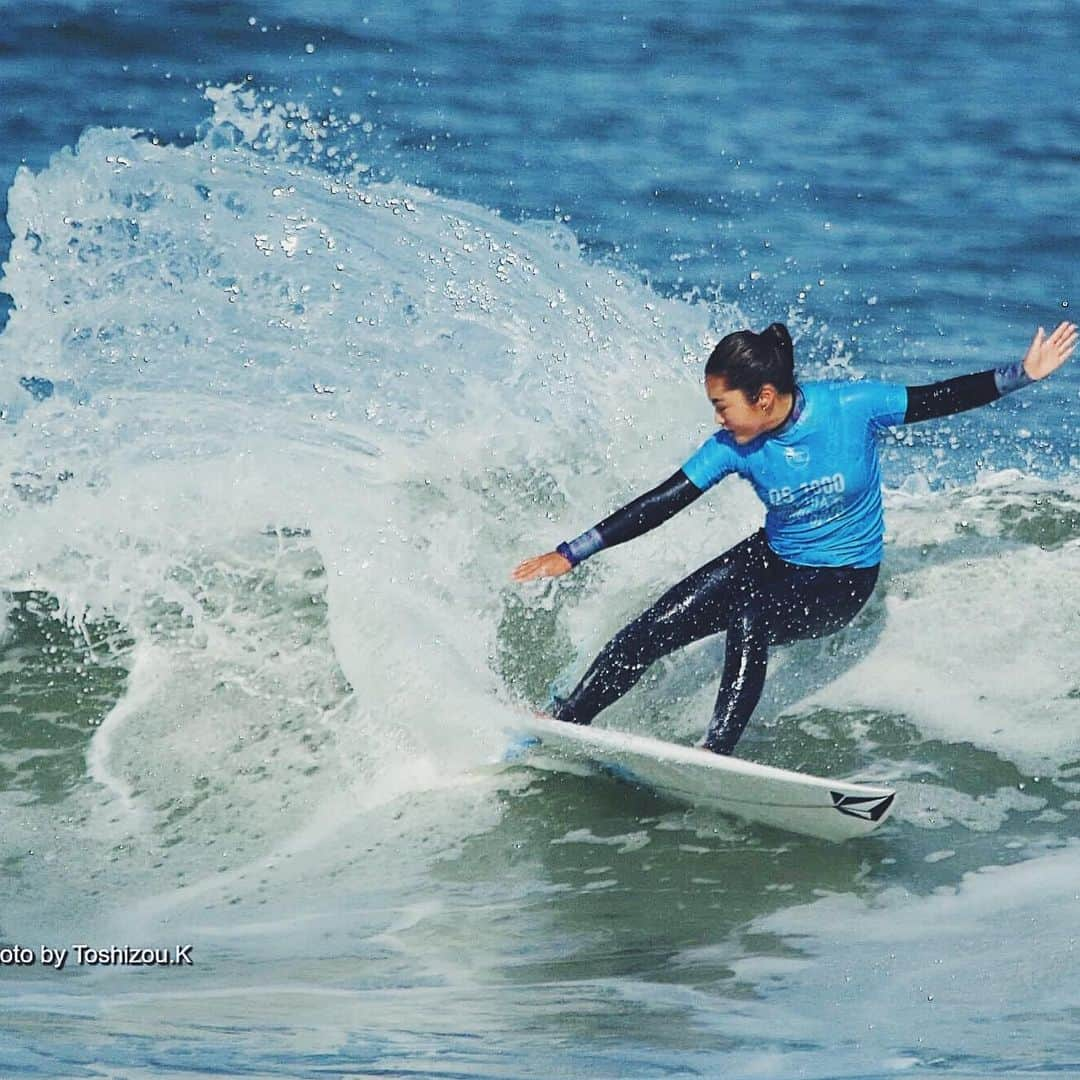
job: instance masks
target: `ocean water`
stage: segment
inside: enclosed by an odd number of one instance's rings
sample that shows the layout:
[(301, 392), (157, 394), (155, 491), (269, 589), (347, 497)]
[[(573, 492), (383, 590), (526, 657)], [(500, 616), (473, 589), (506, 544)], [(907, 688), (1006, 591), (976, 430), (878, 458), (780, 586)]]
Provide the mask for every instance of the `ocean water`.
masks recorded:
[[(738, 752), (775, 765), (894, 783), (898, 810), (874, 837), (837, 847), (689, 810), (612, 780), (502, 761), (513, 719), (577, 677), (607, 637), (666, 587), (759, 525), (762, 511), (749, 488), (729, 480), (661, 529), (551, 582), (513, 586), (512, 565), (580, 531), (675, 469), (712, 429), (700, 366), (720, 334), (781, 319), (791, 326), (802, 376), (928, 382), (1018, 359), (1036, 328), (1074, 317), (1080, 148), (1080, 20), (1068, 2), (657, 4), (150, 3), (124, 7), (77, 1), (0, 6), (0, 190), (5, 218), (0, 375), (0, 1074), (23, 1077), (828, 1077), (1080, 1075), (1076, 924), (1080, 908), (1080, 368), (1075, 361), (1048, 380), (982, 409), (885, 438), (887, 553), (875, 598), (840, 635), (774, 651), (766, 694)], [(722, 640), (670, 657), (601, 722), (690, 743), (703, 734), (722, 659)], [(191, 965), (43, 964), (41, 949), (185, 946)]]

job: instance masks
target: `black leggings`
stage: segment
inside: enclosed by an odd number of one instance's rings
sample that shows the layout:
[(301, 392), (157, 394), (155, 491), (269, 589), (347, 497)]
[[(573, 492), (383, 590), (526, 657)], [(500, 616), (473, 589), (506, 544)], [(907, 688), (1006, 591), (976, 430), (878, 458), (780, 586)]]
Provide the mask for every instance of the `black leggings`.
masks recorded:
[(663, 656), (698, 639), (727, 631), (723, 678), (704, 746), (721, 754), (731, 754), (761, 696), (765, 678), (769, 644), (783, 644), (833, 633), (848, 623), (869, 599), (877, 580), (878, 568), (810, 567), (788, 563), (775, 554), (768, 545), (762, 529), (679, 582), (605, 646), (568, 698), (556, 701), (555, 718), (588, 725), (598, 713), (634, 687), (649, 666)]

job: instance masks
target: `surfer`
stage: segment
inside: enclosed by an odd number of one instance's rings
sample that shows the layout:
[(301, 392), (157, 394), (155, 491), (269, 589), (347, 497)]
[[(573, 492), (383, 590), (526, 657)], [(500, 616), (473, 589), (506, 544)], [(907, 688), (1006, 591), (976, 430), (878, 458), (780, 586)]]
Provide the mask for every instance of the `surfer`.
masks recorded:
[(766, 506), (765, 527), (689, 575), (607, 643), (567, 698), (555, 698), (553, 716), (562, 721), (584, 725), (633, 687), (654, 661), (705, 636), (726, 632), (724, 669), (704, 748), (730, 755), (758, 702), (764, 685), (769, 646), (833, 633), (850, 622), (871, 596), (882, 559), (884, 526), (876, 432), (888, 426), (938, 418), (980, 406), (1049, 375), (1066, 361), (1077, 345), (1077, 325), (1063, 322), (1048, 336), (1040, 326), (1022, 359), (1012, 364), (919, 387), (877, 382), (796, 382), (792, 341), (785, 325), (776, 322), (759, 334), (745, 329), (723, 337), (706, 362), (704, 386), (720, 428), (674, 475), (555, 550), (520, 562), (511, 575), (516, 582), (560, 576), (599, 551), (633, 539), (663, 523), (732, 472), (749, 480)]

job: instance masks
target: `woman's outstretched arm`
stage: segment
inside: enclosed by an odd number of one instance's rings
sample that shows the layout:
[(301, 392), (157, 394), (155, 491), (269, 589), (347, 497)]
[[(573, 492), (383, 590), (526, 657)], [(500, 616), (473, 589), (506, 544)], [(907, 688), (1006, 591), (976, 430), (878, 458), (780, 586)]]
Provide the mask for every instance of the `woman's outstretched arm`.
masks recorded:
[(630, 540), (658, 526), (694, 501), (702, 492), (681, 469), (661, 484), (633, 500), (575, 539), (560, 544), (556, 550), (524, 561), (514, 569), (512, 576), (515, 581), (524, 581), (539, 577), (559, 576), (598, 551)]
[(964, 411), (993, 401), (1006, 394), (1045, 377), (1065, 363), (1077, 345), (1077, 326), (1064, 321), (1048, 336), (1039, 328), (1023, 358), (1012, 365), (959, 377), (928, 385), (907, 387), (908, 401), (903, 423), (918, 422)]

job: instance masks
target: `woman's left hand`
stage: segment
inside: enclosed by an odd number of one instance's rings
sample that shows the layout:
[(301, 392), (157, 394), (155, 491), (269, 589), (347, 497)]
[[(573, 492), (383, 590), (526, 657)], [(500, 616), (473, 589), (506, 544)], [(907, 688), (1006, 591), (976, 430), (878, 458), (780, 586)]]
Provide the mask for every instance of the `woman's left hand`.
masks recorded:
[(1050, 335), (1046, 336), (1043, 327), (1039, 328), (1023, 359), (1024, 371), (1034, 380), (1043, 379), (1065, 363), (1077, 345), (1077, 325), (1063, 321)]

